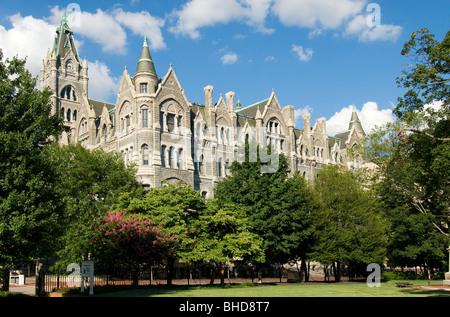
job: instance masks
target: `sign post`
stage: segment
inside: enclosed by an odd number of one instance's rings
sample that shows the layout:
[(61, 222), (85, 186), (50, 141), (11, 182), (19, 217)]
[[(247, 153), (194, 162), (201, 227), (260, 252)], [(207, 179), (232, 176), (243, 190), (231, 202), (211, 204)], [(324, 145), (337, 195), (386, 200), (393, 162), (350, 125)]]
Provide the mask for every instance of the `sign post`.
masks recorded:
[(87, 261), (82, 261), (82, 266), (81, 270), (82, 276), (81, 288), (81, 292), (84, 292), (84, 288), (85, 278), (89, 278), (89, 286), (90, 288), (89, 295), (93, 295), (94, 294), (93, 290), (94, 280), (94, 261), (86, 260)]

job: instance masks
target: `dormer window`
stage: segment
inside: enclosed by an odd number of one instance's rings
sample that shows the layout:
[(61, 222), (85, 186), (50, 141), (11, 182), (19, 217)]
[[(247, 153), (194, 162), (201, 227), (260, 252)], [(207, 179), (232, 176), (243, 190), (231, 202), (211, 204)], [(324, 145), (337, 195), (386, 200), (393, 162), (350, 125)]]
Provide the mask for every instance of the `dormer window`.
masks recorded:
[(141, 83), (140, 86), (140, 93), (147, 93), (148, 91), (148, 84), (146, 83)]

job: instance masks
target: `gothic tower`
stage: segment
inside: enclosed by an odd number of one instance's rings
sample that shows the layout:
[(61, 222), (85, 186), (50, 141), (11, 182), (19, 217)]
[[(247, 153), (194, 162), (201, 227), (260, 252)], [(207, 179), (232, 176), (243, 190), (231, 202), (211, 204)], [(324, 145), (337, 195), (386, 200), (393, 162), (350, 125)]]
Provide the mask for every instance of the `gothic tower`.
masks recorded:
[(54, 93), (52, 97), (53, 108), (52, 113), (58, 113), (63, 119), (64, 124), (63, 143), (67, 135), (69, 140), (77, 128), (76, 123), (82, 109), (81, 103), (87, 98), (88, 90), (88, 69), (87, 60), (82, 61), (79, 56), (74, 39), (73, 34), (67, 22), (67, 15), (64, 13), (62, 20), (57, 28), (52, 49), (48, 50), (46, 58), (42, 65), (41, 72), (41, 89), (50, 88)]

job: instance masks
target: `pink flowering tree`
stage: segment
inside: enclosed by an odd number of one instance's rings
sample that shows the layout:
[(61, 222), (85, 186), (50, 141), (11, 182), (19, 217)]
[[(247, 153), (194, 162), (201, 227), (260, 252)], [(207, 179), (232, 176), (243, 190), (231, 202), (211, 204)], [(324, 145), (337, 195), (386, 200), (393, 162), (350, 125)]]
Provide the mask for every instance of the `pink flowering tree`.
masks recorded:
[(173, 257), (177, 250), (178, 238), (167, 233), (163, 232), (163, 226), (154, 224), (152, 220), (140, 214), (132, 214), (125, 211), (112, 211), (105, 214), (104, 218), (94, 228), (96, 235), (96, 239), (94, 239), (94, 249), (92, 253), (97, 260), (110, 264), (121, 264), (132, 273), (133, 279), (133, 285), (137, 287), (139, 275), (143, 269), (147, 268), (151, 265), (162, 261), (168, 257)]

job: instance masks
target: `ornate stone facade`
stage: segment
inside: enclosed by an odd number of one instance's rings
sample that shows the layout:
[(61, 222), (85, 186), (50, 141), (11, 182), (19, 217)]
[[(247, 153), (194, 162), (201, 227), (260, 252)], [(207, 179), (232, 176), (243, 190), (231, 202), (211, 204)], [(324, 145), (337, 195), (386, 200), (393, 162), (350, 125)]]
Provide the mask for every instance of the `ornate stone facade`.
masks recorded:
[(80, 59), (68, 22), (64, 17), (57, 29), (53, 48), (49, 50), (41, 68), (41, 88), (49, 87), (54, 93), (52, 99), (54, 113), (59, 113), (64, 119), (64, 130), (60, 143), (77, 142), (90, 149), (102, 148), (106, 151), (119, 151), (127, 164), (134, 163), (137, 169), (137, 176), (144, 186), (160, 187), (164, 181), (184, 180), (208, 198), (212, 195), (215, 184), (229, 173), (228, 168), (232, 162), (239, 159), (239, 153), (246, 141), (253, 139), (262, 145), (272, 144), (272, 148), (287, 155), (292, 173), (298, 171), (308, 179), (313, 178), (324, 164), (346, 163), (351, 167), (358, 167), (358, 162), (347, 160), (346, 150), (354, 146), (365, 135), (355, 110), (347, 130), (335, 136), (327, 136), (326, 118), (320, 118), (311, 126), (311, 114), (303, 114), (303, 130), (295, 126), (294, 106), (289, 105), (282, 108), (273, 90), (268, 99), (245, 107), (235, 99), (235, 92), (228, 92), (214, 103), (213, 86), (204, 87), (205, 103), (190, 102), (186, 97), (183, 89), (171, 65), (163, 78), (158, 76), (145, 38), (136, 70), (133, 75), (125, 68), (115, 104), (95, 100), (88, 98), (88, 61)]

